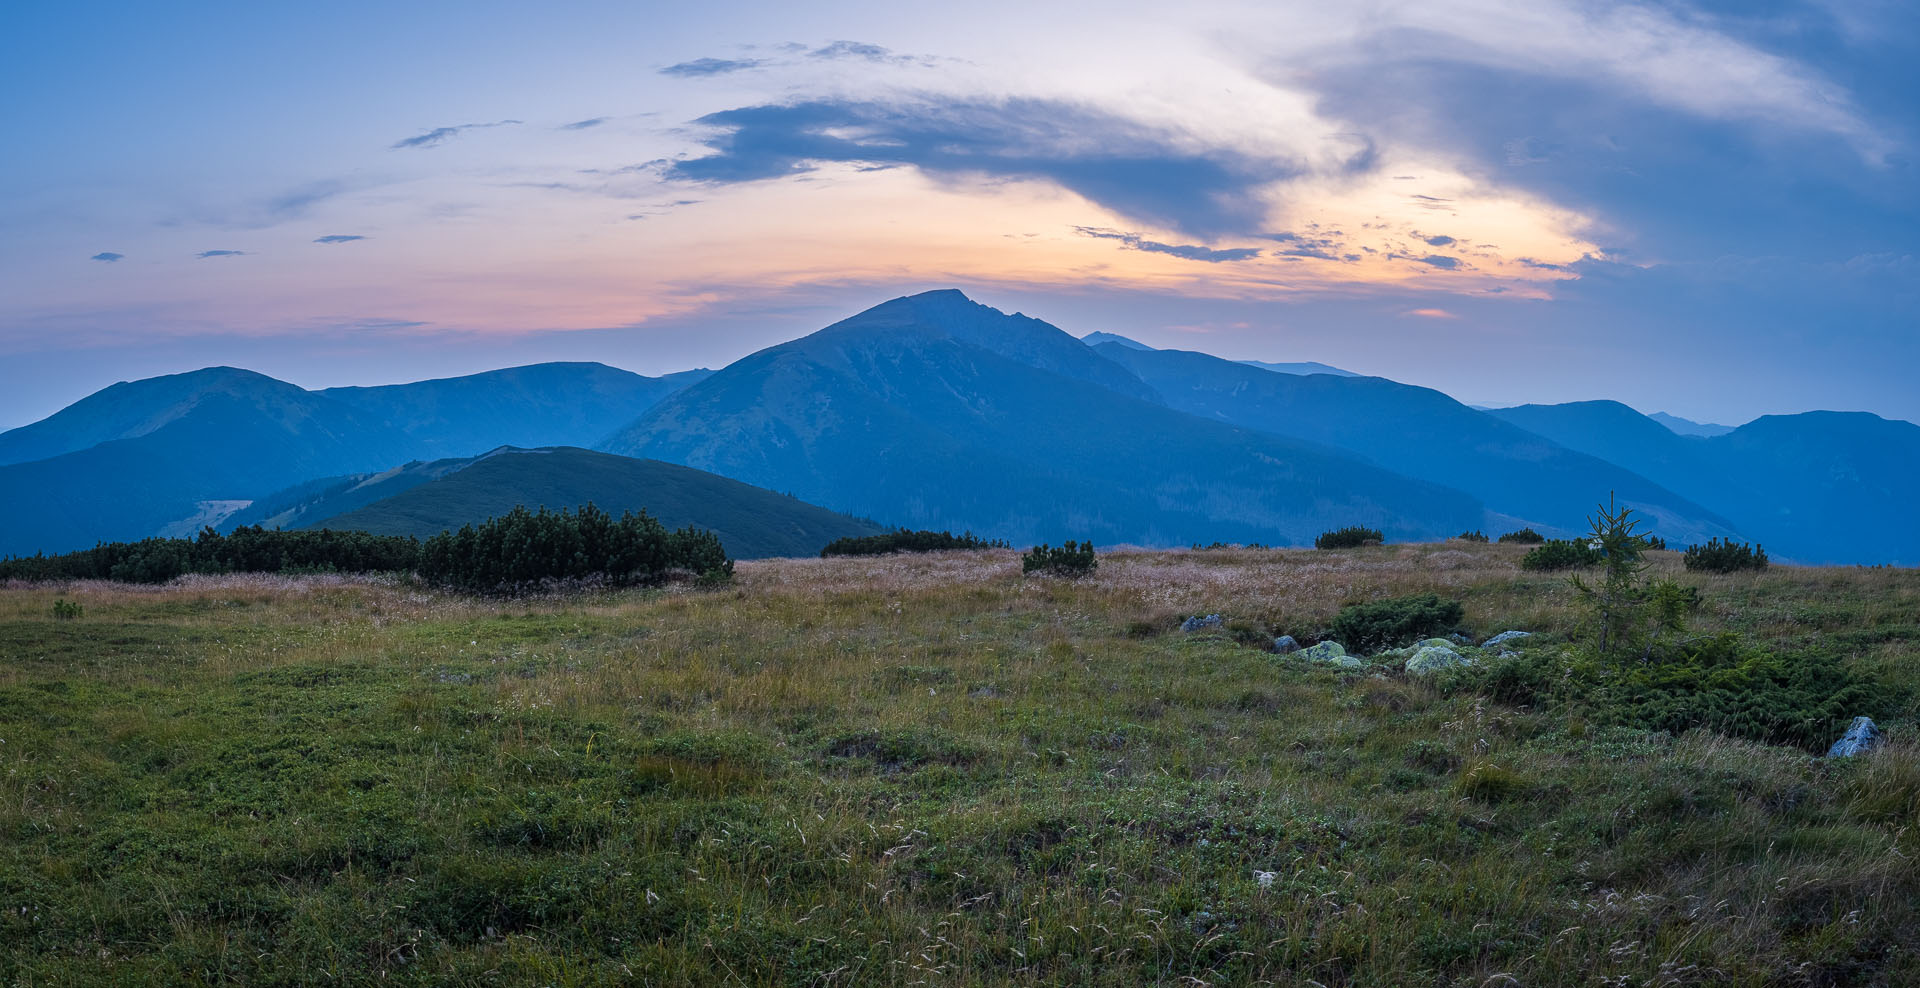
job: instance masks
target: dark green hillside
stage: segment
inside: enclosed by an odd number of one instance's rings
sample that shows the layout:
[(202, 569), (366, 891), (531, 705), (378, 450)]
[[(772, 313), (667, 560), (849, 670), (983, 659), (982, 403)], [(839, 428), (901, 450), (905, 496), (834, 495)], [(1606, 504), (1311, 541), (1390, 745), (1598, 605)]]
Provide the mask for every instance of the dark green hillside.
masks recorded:
[(470, 465), (358, 509), (305, 522), (302, 527), (368, 531), (379, 534), (427, 536), (508, 513), (514, 506), (570, 508), (591, 502), (611, 514), (644, 509), (671, 530), (691, 525), (716, 532), (730, 557), (816, 556), (824, 545), (838, 538), (876, 534), (883, 528), (780, 494), (686, 467), (565, 447), (537, 450), (504, 450), (474, 460)]
[(689, 371), (652, 378), (593, 362), (557, 362), (516, 367), (465, 376), (378, 387), (338, 387), (318, 392), (359, 409), (416, 441), (411, 455), (425, 459), (471, 456), (502, 446), (534, 447), (595, 444), (671, 393), (708, 375), (706, 370)]
[[(1537, 527), (1569, 532), (1583, 524), (1579, 509), (1591, 490), (1611, 491), (1649, 517), (1657, 530), (1673, 538), (1700, 542), (1735, 531), (1734, 524), (1715, 511), (1614, 463), (1580, 452), (1463, 405), (1441, 392), (1373, 377), (1280, 374), (1196, 352), (1134, 349), (1107, 342), (1095, 350), (1152, 384), (1172, 407), (1203, 417), (1323, 443), (1355, 452), (1391, 470), (1455, 486), (1482, 499), (1490, 509)], [(1677, 439), (1651, 421), (1647, 425)]]
[(249, 525), (260, 525), (269, 529), (305, 527), (316, 521), (359, 509), (471, 465), (477, 457), (462, 457), (427, 461), (412, 461), (401, 466), (377, 472), (325, 477), (301, 483), (258, 499), (217, 527), (223, 531)]
[(610, 451), (682, 463), (797, 495), (809, 501), (918, 528), (962, 530), (1021, 543), (1073, 538), (1164, 545), (1221, 540), (1306, 543), (1319, 531), (1355, 523), (1380, 528), (1393, 538), (1434, 537), (1485, 523), (1478, 501), (1454, 489), (1405, 477), (1323, 446), (1206, 420), (1162, 406), (1150, 386), (1051, 325), (975, 304), (957, 292), (935, 292), (889, 302), (810, 336), (756, 353), (665, 400), (606, 444)]

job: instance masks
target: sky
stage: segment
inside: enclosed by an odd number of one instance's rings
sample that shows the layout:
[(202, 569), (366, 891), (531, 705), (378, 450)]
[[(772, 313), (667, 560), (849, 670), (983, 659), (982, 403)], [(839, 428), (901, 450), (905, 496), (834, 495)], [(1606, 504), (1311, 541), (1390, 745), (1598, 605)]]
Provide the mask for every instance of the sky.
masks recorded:
[(28, 423), (110, 383), (228, 363), (311, 387), (402, 382), (546, 360), (597, 360), (650, 375), (728, 362), (902, 294), (947, 286), (1082, 335), (1097, 330), (1233, 358), (1323, 362), (1492, 405), (1608, 398), (1715, 423), (1829, 407), (1920, 420), (1920, 10), (1903, 0), (1606, 3), (1521, 0), (1438, 2), (974, 3), (954, 7), (889, 3), (14, 4), (0, 17), (0, 429)]

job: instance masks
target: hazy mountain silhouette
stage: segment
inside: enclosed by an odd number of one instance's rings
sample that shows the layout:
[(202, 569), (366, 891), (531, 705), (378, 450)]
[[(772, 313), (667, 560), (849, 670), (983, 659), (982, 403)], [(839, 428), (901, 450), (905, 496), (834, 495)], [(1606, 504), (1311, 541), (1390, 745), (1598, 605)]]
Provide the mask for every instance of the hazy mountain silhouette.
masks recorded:
[(530, 450), (504, 447), (479, 457), (445, 462), (412, 473), (421, 481), (382, 498), (334, 514), (328, 510), (348, 503), (341, 496), (322, 497), (302, 514), (307, 520), (295, 527), (347, 529), (424, 537), (507, 513), (517, 506), (575, 509), (589, 501), (615, 515), (627, 510), (646, 510), (671, 529), (691, 525), (715, 531), (729, 554), (737, 558), (814, 555), (835, 538), (876, 534), (884, 529), (876, 524), (823, 509), (794, 498), (687, 467), (567, 447)]
[(1050, 324), (976, 304), (955, 290), (895, 299), (806, 337), (760, 351), (667, 398), (605, 444), (610, 451), (678, 462), (797, 495), (817, 504), (915, 527), (960, 528), (1020, 541), (1091, 537), (1097, 541), (1172, 544), (1214, 539), (1303, 542), (1329, 527), (1367, 523), (1399, 538), (1448, 534), (1481, 524), (1485, 514), (1474, 498), (1445, 486), (1417, 481), (1311, 443), (1197, 418), (1162, 406), (1153, 387)]
[(1456, 486), (1480, 498), (1490, 510), (1510, 517), (1506, 524), (1567, 533), (1581, 529), (1585, 515), (1608, 490), (1645, 512), (1666, 537), (1700, 541), (1733, 533), (1734, 524), (1710, 509), (1632, 472), (1464, 406), (1441, 392), (1373, 377), (1276, 374), (1202, 353), (1170, 350), (1133, 350), (1107, 343), (1095, 349), (1153, 385), (1172, 407), (1203, 417), (1306, 439), (1352, 451), (1396, 472)]
[[(74, 417), (60, 412), (62, 430), (41, 433), (71, 437), (116, 430), (128, 434), (86, 448), (28, 462), (0, 466), (0, 516), (8, 520), (0, 535), (0, 555), (85, 548), (98, 540), (134, 539), (152, 535), (173, 522), (201, 515), (200, 501), (252, 498), (309, 477), (369, 469), (406, 458), (407, 439), (347, 405), (265, 376), (228, 367), (120, 387), (114, 401), (93, 404)], [(141, 396), (143, 409), (119, 399), (131, 393)]]
[(1678, 434), (1707, 437), (1723, 435), (1732, 431), (1736, 427), (1710, 423), (1701, 423), (1663, 412), (1656, 412), (1647, 416)]
[(423, 458), (470, 456), (504, 445), (531, 447), (560, 445), (591, 446), (628, 423), (665, 396), (710, 374), (701, 369), (658, 377), (647, 377), (598, 363), (574, 362), (527, 365), (465, 376), (378, 387), (338, 387), (318, 392), (363, 410), (415, 440), (412, 455)]
[(1822, 411), (1763, 417), (1717, 437), (1681, 436), (1617, 401), (1591, 401), (1552, 405), (1525, 405), (1489, 413), (1565, 444), (1621, 464), (1724, 512), (1747, 537), (1759, 540), (1777, 557), (1805, 562), (1920, 563), (1920, 525), (1913, 520), (1911, 502), (1920, 480), (1920, 426), (1861, 412)]
[[(1360, 376), (1352, 372), (1318, 362), (1301, 362), (1279, 363), (1251, 360), (1239, 360), (1233, 362), (1277, 373), (1297, 375), (1326, 374), (1349, 377)], [(1155, 351), (1159, 349), (1118, 334), (1106, 332), (1093, 332), (1080, 338), (1086, 345), (1096, 348), (1104, 344), (1113, 344), (1137, 351)]]

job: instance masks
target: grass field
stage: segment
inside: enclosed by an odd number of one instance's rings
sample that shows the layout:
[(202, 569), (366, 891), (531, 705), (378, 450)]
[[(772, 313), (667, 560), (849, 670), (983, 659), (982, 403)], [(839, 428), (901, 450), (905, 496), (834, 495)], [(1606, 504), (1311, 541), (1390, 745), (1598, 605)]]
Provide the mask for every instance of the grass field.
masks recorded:
[[(1432, 590), (1464, 602), (1471, 631), (1534, 630), (1526, 658), (1554, 670), (1582, 639), (1581, 615), (1563, 577), (1519, 571), (1520, 547), (1444, 544), (1353, 551), (1115, 552), (1085, 581), (1022, 578), (1014, 552), (743, 563), (734, 586), (509, 603), (444, 596), (392, 581), (315, 577), (190, 578), (165, 587), (13, 585), (0, 590), (0, 984), (337, 983), (875, 985), (1920, 985), (1920, 748), (1913, 743), (1920, 675), (1920, 572), (1787, 567), (1722, 578), (1682, 573), (1672, 553), (1658, 564), (1703, 592), (1698, 630), (1735, 630), (1780, 654), (1833, 654), (1872, 683), (1889, 746), (1850, 762), (1698, 731), (1669, 736), (1506, 703), (1456, 683), (1310, 665), (1235, 640), (1283, 632), (1309, 639), (1347, 602)], [(1224, 634), (1180, 634), (1178, 618), (1217, 611), (1230, 619)], [(80, 618), (55, 620), (55, 599), (80, 602)]]

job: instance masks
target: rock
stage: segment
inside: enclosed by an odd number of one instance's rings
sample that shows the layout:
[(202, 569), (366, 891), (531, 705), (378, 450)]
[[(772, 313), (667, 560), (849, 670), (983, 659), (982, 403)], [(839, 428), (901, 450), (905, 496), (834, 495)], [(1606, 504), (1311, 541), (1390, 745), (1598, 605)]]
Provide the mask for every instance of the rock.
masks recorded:
[(1509, 630), (1494, 636), (1481, 643), (1481, 647), (1486, 648), (1505, 644), (1518, 639), (1531, 636), (1532, 632), (1516, 630)]
[(1830, 747), (1826, 757), (1835, 758), (1850, 757), (1871, 750), (1883, 742), (1884, 735), (1869, 717), (1859, 716), (1852, 721), (1846, 733)]
[(1469, 664), (1468, 660), (1450, 648), (1439, 646), (1427, 646), (1419, 649), (1405, 664), (1405, 671), (1412, 675), (1429, 675), (1446, 668)]
[(1362, 668), (1364, 664), (1361, 660), (1346, 653), (1344, 648), (1340, 643), (1332, 641), (1324, 641), (1313, 646), (1303, 649), (1296, 653), (1300, 657), (1313, 661), (1325, 663), (1348, 669)]
[(1282, 635), (1274, 640), (1273, 646), (1276, 653), (1281, 654), (1289, 654), (1299, 651), (1301, 647), (1292, 635)]
[(1471, 639), (1456, 631), (1448, 636), (1450, 640), (1458, 644), (1471, 644)]
[(1209, 614), (1211, 615), (1190, 617), (1183, 621), (1180, 627), (1182, 631), (1189, 633), (1220, 628), (1225, 622), (1220, 614)]
[(1437, 647), (1451, 650), (1455, 647), (1456, 643), (1448, 639), (1442, 638), (1428, 638), (1420, 641), (1411, 646), (1412, 650), (1417, 651), (1422, 648)]

